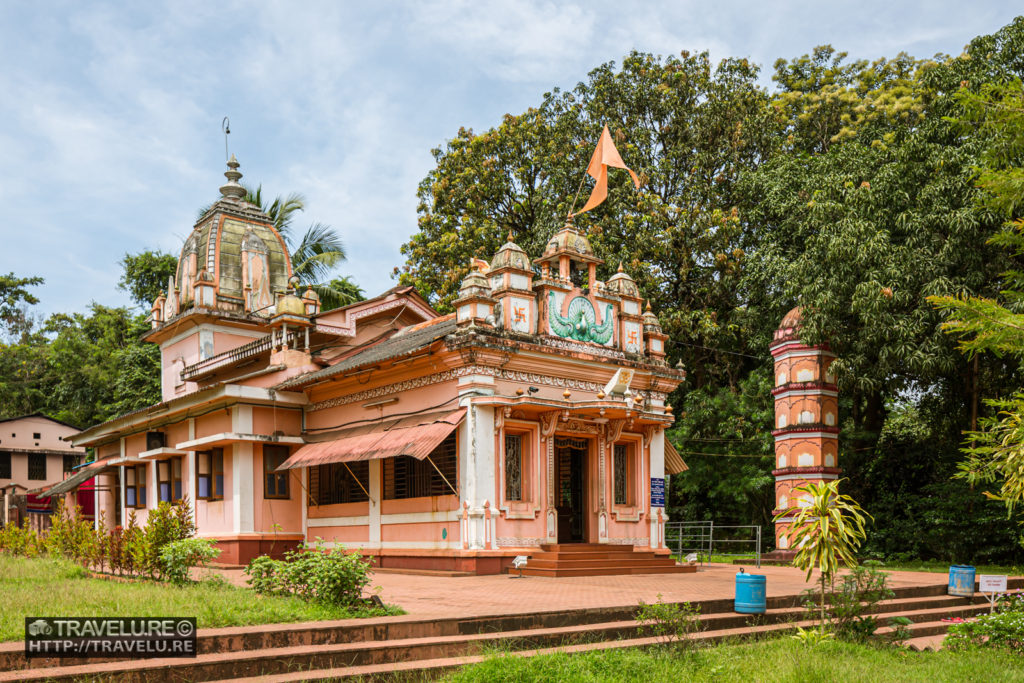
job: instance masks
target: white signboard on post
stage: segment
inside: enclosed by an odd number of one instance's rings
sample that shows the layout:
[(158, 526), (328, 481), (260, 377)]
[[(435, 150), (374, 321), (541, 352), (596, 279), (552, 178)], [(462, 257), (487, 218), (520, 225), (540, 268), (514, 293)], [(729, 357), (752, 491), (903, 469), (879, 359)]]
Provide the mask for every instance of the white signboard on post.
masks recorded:
[(999, 593), (1006, 592), (1007, 588), (1007, 575), (979, 575), (979, 591), (985, 593)]

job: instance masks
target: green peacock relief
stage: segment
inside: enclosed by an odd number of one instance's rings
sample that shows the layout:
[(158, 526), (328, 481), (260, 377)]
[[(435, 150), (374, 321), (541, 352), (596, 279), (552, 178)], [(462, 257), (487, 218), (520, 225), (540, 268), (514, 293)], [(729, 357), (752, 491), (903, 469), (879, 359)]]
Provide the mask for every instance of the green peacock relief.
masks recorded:
[(549, 322), (552, 332), (558, 336), (584, 342), (592, 342), (604, 345), (612, 338), (613, 324), (612, 305), (608, 304), (605, 311), (602, 324), (596, 325), (596, 314), (593, 304), (584, 297), (574, 297), (569, 304), (566, 318), (559, 314), (555, 296), (552, 291), (549, 295)]

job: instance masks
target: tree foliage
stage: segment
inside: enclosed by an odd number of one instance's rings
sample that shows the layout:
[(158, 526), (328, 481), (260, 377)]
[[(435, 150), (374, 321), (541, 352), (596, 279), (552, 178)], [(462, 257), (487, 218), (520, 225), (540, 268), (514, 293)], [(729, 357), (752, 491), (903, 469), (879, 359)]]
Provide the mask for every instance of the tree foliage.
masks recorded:
[[(603, 64), (572, 90), (547, 92), (537, 105), (481, 133), (464, 129), (433, 151), (436, 164), (419, 186), (419, 229), (402, 248), (407, 262), (395, 272), (401, 283), (414, 285), (442, 311), (450, 307), (471, 257), (489, 259), (510, 228), (520, 246), (536, 256), (591, 185), (580, 181), (602, 124), (608, 123), (624, 161), (642, 177), (638, 192), (623, 174), (611, 174), (609, 201), (575, 220), (606, 263), (598, 277), (607, 277), (620, 261), (653, 304), (670, 339), (669, 362), (683, 361), (690, 376), (672, 399), (678, 422), (669, 435), (691, 467), (672, 481), (671, 517), (764, 524), (774, 506), (771, 471), (771, 362), (766, 349), (784, 312), (797, 303), (804, 308), (804, 341), (829, 344), (836, 353), (842, 423), (840, 459), (864, 508), (881, 520), (864, 551), (889, 556), (914, 551), (947, 559), (1008, 557), (1016, 552), (988, 505), (963, 481), (954, 481), (959, 434), (987, 416), (983, 397), (1011, 393), (1021, 386), (1020, 367), (1000, 357), (965, 358), (941, 327), (943, 316), (927, 299), (932, 296), (998, 297), (1020, 257), (987, 240), (1002, 229), (1001, 207), (984, 200), (975, 180), (994, 133), (958, 123), (971, 104), (958, 96), (1024, 75), (1024, 17), (998, 31), (972, 40), (962, 55), (917, 59), (907, 54), (858, 61), (829, 46), (774, 63), (773, 92), (757, 86), (758, 66), (731, 58), (714, 65), (704, 53), (664, 58), (633, 52), (619, 64)], [(977, 531), (967, 540), (956, 528), (967, 519)]]
[(118, 283), (118, 288), (129, 293), (136, 305), (147, 311), (158, 296), (160, 292), (166, 289), (169, 277), (174, 276), (177, 265), (177, 257), (160, 251), (145, 250), (135, 254), (126, 253), (121, 261), (122, 275)]

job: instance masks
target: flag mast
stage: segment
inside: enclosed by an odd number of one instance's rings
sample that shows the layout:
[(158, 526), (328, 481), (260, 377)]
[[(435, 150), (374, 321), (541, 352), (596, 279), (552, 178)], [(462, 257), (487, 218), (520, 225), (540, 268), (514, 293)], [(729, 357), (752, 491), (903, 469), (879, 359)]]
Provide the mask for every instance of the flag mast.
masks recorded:
[[(629, 173), (637, 190), (640, 186), (639, 179), (635, 173), (625, 165), (613, 142), (607, 125), (605, 125), (585, 174), (581, 181), (568, 216), (570, 220), (576, 215), (586, 212), (602, 203), (607, 197), (608, 192), (607, 185), (609, 167), (621, 168)], [(582, 209), (577, 214), (573, 211), (586, 175), (593, 177), (596, 182), (590, 197)]]

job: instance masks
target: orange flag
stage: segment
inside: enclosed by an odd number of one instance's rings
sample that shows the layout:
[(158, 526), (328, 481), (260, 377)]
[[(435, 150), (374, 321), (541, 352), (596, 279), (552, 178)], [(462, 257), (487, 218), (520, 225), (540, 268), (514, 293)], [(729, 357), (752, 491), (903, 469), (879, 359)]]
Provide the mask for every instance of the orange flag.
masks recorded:
[(586, 172), (597, 181), (587, 202), (576, 215), (583, 213), (599, 205), (606, 199), (608, 193), (607, 184), (609, 167), (621, 168), (627, 170), (638, 190), (640, 185), (637, 175), (625, 165), (614, 144), (606, 124)]

